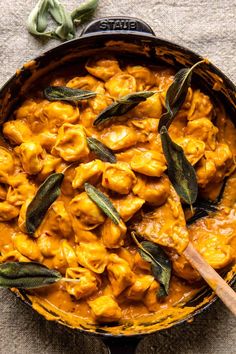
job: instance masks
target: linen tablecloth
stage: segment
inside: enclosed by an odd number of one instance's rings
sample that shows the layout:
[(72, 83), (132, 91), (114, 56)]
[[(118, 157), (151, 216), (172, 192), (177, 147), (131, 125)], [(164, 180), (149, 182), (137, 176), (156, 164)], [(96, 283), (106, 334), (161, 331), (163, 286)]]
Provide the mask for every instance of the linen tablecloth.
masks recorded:
[[(134, 16), (142, 19), (150, 25), (158, 36), (190, 48), (208, 58), (236, 83), (236, 0), (230, 0), (175, 0), (166, 0), (162, 1), (154, 0), (121, 0), (117, 1), (105, 0), (100, 0), (99, 7), (94, 17), (100, 17), (112, 15)], [(100, 354), (107, 353), (104, 345), (97, 339), (66, 331), (61, 327), (53, 323), (47, 322), (18, 300), (8, 290), (0, 290), (0, 354)], [(148, 354), (156, 353), (165, 354), (235, 354), (236, 324), (235, 319), (219, 301), (208, 310), (197, 318), (190, 325), (184, 325), (159, 333), (147, 337), (141, 341), (137, 349), (137, 353)], [(35, 4), (37, 0), (0, 0), (0, 86), (4, 83), (23, 63), (58, 44), (56, 40), (42, 41), (34, 38), (27, 32), (25, 24), (28, 14)], [(71, 11), (80, 2), (80, 0), (62, 1)]]

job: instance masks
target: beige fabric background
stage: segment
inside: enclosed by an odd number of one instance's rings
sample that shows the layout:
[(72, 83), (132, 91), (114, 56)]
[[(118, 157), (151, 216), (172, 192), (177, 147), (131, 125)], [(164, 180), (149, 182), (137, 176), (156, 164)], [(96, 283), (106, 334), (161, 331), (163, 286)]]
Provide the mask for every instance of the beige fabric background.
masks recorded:
[[(236, 0), (166, 0), (162, 1), (154, 0), (100, 0), (100, 5), (95, 17), (114, 15), (135, 16), (141, 18), (151, 25), (157, 36), (170, 40), (194, 50), (207, 57), (218, 66), (236, 83)], [(18, 300), (6, 290), (0, 290), (0, 354), (102, 354), (106, 352), (104, 347), (98, 339), (92, 340), (86, 336), (67, 331), (55, 324), (47, 322)], [(183, 325), (176, 328), (146, 337), (138, 346), (137, 353), (148, 354), (160, 353), (165, 354), (231, 354), (235, 353), (236, 325), (235, 319), (219, 302), (188, 325)], [(0, 85), (4, 83), (15, 71), (20, 66), (26, 61), (46, 50), (57, 45), (58, 41), (39, 41), (28, 34), (24, 24), (28, 14), (37, 0), (0, 0)], [(69, 9), (73, 9), (81, 1), (72, 0), (63, 2)]]

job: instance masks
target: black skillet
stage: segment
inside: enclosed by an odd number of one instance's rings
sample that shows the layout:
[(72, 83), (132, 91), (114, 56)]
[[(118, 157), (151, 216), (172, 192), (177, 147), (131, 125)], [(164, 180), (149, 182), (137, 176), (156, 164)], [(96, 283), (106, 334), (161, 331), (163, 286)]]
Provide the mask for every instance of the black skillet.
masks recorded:
[[(199, 55), (183, 47), (156, 37), (152, 29), (145, 22), (134, 18), (110, 17), (93, 21), (85, 28), (80, 38), (62, 44), (40, 56), (23, 66), (3, 87), (0, 92), (0, 123), (7, 119), (16, 105), (21, 101), (34, 82), (51, 71), (63, 65), (99, 54), (114, 54), (120, 57), (124, 56), (134, 60), (156, 64), (164, 63), (173, 66), (177, 69), (186, 66), (190, 66), (203, 59)], [(233, 83), (220, 70), (210, 63), (206, 63), (196, 68), (194, 79), (206, 92), (210, 93), (213, 98), (221, 101), (232, 120), (236, 120), (236, 89)], [(108, 345), (111, 353), (131, 354), (135, 352), (136, 345), (140, 338), (155, 331), (155, 320), (151, 323), (145, 323), (139, 328), (132, 328), (132, 324), (124, 326), (117, 326), (118, 334), (111, 334), (108, 326), (102, 326), (91, 328), (82, 327), (75, 330), (86, 334), (99, 336)], [(203, 303), (203, 299), (210, 295), (211, 291), (208, 287), (187, 305), (193, 306), (192, 312), (181, 318), (172, 320), (166, 325), (160, 326), (159, 331), (184, 322), (188, 321), (211, 305), (218, 298), (213, 295), (208, 302)], [(21, 292), (24, 302), (31, 304), (27, 292)], [(232, 286), (236, 276), (231, 272), (227, 279)], [(63, 321), (59, 321), (63, 325), (67, 324)], [(130, 333), (126, 334), (127, 328)]]

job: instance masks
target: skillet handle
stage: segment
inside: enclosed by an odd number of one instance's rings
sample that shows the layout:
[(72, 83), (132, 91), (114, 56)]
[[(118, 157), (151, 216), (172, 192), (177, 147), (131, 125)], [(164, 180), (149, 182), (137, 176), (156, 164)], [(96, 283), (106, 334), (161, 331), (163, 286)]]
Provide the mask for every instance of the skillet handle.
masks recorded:
[(93, 33), (98, 33), (102, 34), (109, 33), (109, 34), (114, 33), (135, 33), (146, 34), (150, 35), (155, 36), (155, 33), (147, 23), (139, 19), (130, 17), (120, 17), (114, 16), (116, 17), (110, 17), (97, 19), (89, 23), (84, 29), (81, 34), (81, 36), (85, 36)]
[(140, 338), (128, 338), (124, 339), (120, 338), (121, 339), (103, 339), (103, 341), (106, 346), (107, 350), (107, 354), (135, 354), (136, 352), (137, 347), (140, 340)]

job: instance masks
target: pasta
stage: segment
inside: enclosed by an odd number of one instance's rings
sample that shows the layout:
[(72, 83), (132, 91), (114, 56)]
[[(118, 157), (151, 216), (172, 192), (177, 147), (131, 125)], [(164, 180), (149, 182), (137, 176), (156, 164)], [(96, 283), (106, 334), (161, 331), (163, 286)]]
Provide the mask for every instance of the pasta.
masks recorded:
[[(222, 110), (215, 107), (212, 99), (199, 88), (189, 88), (185, 101), (170, 127), (169, 132), (174, 142), (182, 147), (187, 159), (196, 171), (200, 197), (214, 201), (222, 188), (223, 183), (228, 176), (224, 194), (217, 211), (208, 215), (189, 226), (186, 222), (191, 216), (191, 211), (183, 202), (172, 185), (168, 176), (167, 163), (162, 148), (158, 125), (162, 114), (166, 112), (165, 99), (167, 90), (173, 80), (174, 70), (169, 68), (140, 65), (124, 61), (122, 66), (114, 57), (100, 58), (95, 57), (88, 60), (82, 70), (76, 67), (71, 71), (43, 80), (49, 85), (63, 85), (69, 88), (95, 91), (96, 96), (76, 103), (57, 100), (50, 102), (36, 92), (31, 92), (24, 102), (17, 108), (10, 119), (3, 124), (3, 134), (10, 144), (11, 148), (0, 146), (0, 229), (0, 262), (19, 261), (35, 261), (60, 271), (67, 281), (46, 291), (40, 289), (40, 296), (65, 312), (69, 302), (72, 314), (83, 317), (93, 323), (108, 323), (127, 320), (159, 311), (162, 306), (168, 308), (198, 289), (201, 277), (190, 265), (182, 254), (190, 240), (210, 265), (219, 271), (235, 260), (236, 215), (235, 210), (235, 181), (236, 129)], [(39, 188), (40, 184), (55, 172), (64, 174), (60, 195), (52, 204), (34, 235), (27, 234), (27, 209)], [(172, 270), (169, 295), (161, 299), (157, 295), (162, 285), (153, 272), (150, 264), (139, 252), (131, 237), (131, 228), (144, 238), (160, 246), (172, 262)], [(139, 91), (153, 91), (154, 94), (124, 114), (118, 115), (98, 126), (93, 124), (98, 115), (111, 104), (124, 96)], [(120, 216), (117, 223), (105, 214), (85, 190), (85, 183), (91, 183), (110, 200)], [(112, 161), (103, 160), (89, 148), (88, 137), (93, 137), (103, 143), (113, 157)], [(36, 297), (38, 290), (32, 290)]]

